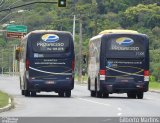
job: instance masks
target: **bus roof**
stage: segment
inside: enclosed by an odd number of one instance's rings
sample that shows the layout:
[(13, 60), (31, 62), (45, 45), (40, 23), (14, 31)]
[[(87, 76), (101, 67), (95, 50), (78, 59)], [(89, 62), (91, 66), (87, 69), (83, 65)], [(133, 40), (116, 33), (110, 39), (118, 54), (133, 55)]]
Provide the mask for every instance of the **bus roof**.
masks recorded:
[(105, 30), (100, 32), (99, 34), (111, 34), (116, 33), (125, 34), (123, 33), (128, 34), (139, 34), (139, 32), (132, 30), (128, 30), (116, 29), (113, 29), (109, 30)]
[(35, 30), (28, 33), (28, 34), (21, 38), (23, 39), (27, 38), (30, 34), (41, 33), (50, 33), (53, 32), (51, 33), (55, 32), (66, 33), (71, 34), (71, 33), (67, 31), (63, 31), (53, 30)]
[(56, 31), (58, 30), (35, 30), (30, 32), (34, 33), (45, 32), (51, 32)]
[(102, 31), (97, 35), (91, 38), (90, 40), (94, 40), (95, 39), (100, 38), (104, 35), (111, 34), (136, 34), (145, 35), (145, 36), (147, 35), (137, 32), (139, 31), (132, 30), (118, 29), (109, 29), (111, 30), (106, 30)]
[(40, 33), (47, 32), (45, 33), (49, 32), (47, 33), (52, 32), (56, 32), (67, 33), (71, 33), (67, 31), (63, 31), (53, 30), (35, 30), (30, 32), (31, 33)]

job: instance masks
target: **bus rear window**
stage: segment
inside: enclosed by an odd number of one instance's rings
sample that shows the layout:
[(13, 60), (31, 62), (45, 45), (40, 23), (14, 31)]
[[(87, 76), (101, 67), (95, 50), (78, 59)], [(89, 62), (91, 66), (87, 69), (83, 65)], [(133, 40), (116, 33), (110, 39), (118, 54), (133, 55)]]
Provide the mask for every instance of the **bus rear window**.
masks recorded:
[(106, 53), (108, 57), (122, 57), (126, 58), (133, 57), (131, 58), (136, 57), (144, 57), (146, 52), (145, 52), (147, 48), (147, 41), (142, 37), (135, 35), (130, 36), (127, 35), (123, 36), (118, 36), (112, 37), (108, 39), (105, 39), (109, 41), (105, 41), (106, 43)]
[(37, 52), (38, 54), (38, 52), (49, 53), (61, 53), (68, 52), (70, 47), (70, 42), (69, 44), (70, 38), (70, 37), (63, 34), (52, 34), (48, 33), (50, 34), (34, 34), (30, 36), (28, 40), (30, 40), (31, 44), (31, 45), (33, 52)]

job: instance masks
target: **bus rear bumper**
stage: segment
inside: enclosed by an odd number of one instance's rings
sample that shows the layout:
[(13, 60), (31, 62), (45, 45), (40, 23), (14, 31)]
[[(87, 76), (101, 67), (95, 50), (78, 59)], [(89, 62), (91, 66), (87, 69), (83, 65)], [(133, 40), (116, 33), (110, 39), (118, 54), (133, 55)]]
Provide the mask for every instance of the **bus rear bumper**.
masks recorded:
[(104, 83), (101, 85), (101, 89), (103, 92), (112, 93), (125, 93), (134, 91), (135, 92), (147, 92), (148, 90), (148, 83), (150, 82), (146, 82), (142, 83), (113, 83), (115, 84), (111, 83)]
[(49, 92), (53, 91), (56, 92), (65, 91), (72, 90), (74, 87), (74, 79), (70, 80), (32, 80), (28, 81), (28, 90), (31, 91), (41, 92), (42, 91)]

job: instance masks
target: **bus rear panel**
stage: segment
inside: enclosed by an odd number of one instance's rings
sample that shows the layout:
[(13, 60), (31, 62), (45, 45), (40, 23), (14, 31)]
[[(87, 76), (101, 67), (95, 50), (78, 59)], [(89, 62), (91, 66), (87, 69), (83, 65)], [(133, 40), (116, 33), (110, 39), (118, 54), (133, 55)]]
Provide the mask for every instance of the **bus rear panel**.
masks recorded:
[(102, 85), (103, 89), (110, 93), (118, 92), (126, 92), (124, 93), (135, 91), (141, 91), (145, 92), (148, 91), (148, 87), (149, 75), (148, 76), (149, 70), (149, 64), (148, 43), (148, 39), (143, 35), (131, 35), (124, 34), (119, 35), (115, 34), (116, 35), (104, 36), (102, 39), (102, 43), (101, 54), (105, 54), (105, 60), (104, 64), (101, 64), (101, 67), (105, 69), (105, 80)]

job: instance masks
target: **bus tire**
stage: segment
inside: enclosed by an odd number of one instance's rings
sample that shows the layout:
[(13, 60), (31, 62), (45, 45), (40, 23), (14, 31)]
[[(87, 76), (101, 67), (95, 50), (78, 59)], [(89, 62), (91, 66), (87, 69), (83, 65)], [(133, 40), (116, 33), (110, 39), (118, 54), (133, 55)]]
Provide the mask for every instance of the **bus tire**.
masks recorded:
[(34, 97), (36, 96), (36, 91), (31, 91), (31, 96)]
[(127, 94), (128, 98), (135, 99), (136, 99), (136, 93), (134, 93), (128, 92)]
[(25, 95), (25, 90), (21, 90), (21, 95)]
[(30, 96), (30, 91), (26, 90), (24, 90), (24, 94), (26, 97)]
[(139, 99), (143, 99), (144, 93), (142, 92), (137, 92), (137, 98)]
[(66, 98), (67, 97), (71, 97), (71, 90), (67, 91), (65, 93)]
[(90, 91), (91, 95), (91, 97), (96, 97), (96, 92), (94, 91)]
[(59, 97), (64, 97), (64, 92), (60, 92), (58, 93)]
[(108, 98), (109, 97), (109, 93), (104, 92), (103, 94), (103, 98)]
[[(20, 81), (20, 89), (22, 89), (22, 85), (21, 82), (22, 84), (21, 78), (22, 77), (19, 77)], [(23, 93), (22, 95), (24, 95)]]
[(97, 94), (97, 78), (95, 78), (95, 91)]
[(90, 90), (90, 84), (91, 86), (90, 79), (90, 78), (88, 78), (88, 90)]
[(74, 87), (74, 76), (72, 79), (72, 90)]
[(97, 96), (98, 98), (102, 98), (102, 92), (98, 91), (97, 92)]

